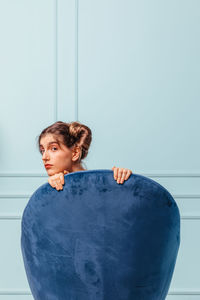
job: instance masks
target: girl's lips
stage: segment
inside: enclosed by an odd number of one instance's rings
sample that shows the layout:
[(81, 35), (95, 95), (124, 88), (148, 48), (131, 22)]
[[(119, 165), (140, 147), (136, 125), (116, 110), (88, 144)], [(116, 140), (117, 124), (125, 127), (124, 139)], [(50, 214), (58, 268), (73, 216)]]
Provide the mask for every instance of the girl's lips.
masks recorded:
[(47, 165), (49, 164), (45, 165), (45, 168), (51, 168), (53, 166), (51, 165)]

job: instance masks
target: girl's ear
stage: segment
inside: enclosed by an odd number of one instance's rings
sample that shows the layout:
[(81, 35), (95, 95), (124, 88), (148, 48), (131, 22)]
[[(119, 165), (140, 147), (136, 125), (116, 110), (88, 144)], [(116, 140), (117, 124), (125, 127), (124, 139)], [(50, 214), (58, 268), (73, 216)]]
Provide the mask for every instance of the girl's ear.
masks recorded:
[(80, 159), (81, 155), (81, 148), (78, 146), (76, 146), (72, 151), (72, 159), (74, 162)]

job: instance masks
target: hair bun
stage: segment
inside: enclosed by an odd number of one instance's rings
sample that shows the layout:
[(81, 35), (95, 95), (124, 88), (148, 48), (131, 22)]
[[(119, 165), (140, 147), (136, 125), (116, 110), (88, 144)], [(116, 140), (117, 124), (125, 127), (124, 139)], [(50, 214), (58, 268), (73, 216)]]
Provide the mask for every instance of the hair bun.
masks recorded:
[(89, 148), (92, 138), (92, 133), (89, 127), (76, 121), (74, 122), (69, 123), (69, 131), (70, 135), (74, 136), (76, 140), (75, 144), (81, 148), (82, 152), (80, 159), (84, 159), (87, 156)]

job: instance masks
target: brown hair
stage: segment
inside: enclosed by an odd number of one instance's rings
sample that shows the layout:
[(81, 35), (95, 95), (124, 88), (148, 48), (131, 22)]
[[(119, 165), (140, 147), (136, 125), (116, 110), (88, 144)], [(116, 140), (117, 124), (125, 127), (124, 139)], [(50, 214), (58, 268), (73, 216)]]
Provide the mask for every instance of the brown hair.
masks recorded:
[(63, 144), (70, 148), (74, 146), (79, 146), (81, 150), (81, 153), (80, 160), (85, 158), (87, 156), (90, 144), (91, 144), (92, 138), (92, 134), (91, 129), (87, 126), (77, 121), (66, 123), (61, 121), (57, 121), (43, 130), (39, 136), (37, 141), (40, 152), (40, 141), (42, 137), (49, 133), (54, 135), (57, 142), (60, 144), (59, 140), (55, 137), (61, 136)]

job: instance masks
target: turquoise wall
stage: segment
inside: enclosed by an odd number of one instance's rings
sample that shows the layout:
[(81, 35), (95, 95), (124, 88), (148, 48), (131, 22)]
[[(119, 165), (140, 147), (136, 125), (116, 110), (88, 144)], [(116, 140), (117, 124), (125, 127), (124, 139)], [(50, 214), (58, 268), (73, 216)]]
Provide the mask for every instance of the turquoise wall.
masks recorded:
[(32, 300), (23, 265), (20, 246), (20, 229), (22, 212), (31, 194), (48, 179), (36, 146), (36, 138), (43, 129), (58, 120), (69, 122), (77, 120), (89, 126), (93, 133), (93, 139), (89, 153), (85, 163), (88, 169), (111, 169), (114, 165), (129, 168), (135, 173), (150, 177), (165, 186), (174, 197), (180, 209), (181, 217), (181, 244), (174, 273), (167, 300), (200, 300), (200, 266), (199, 262), (200, 244), (199, 234), (200, 230), (200, 141), (199, 136), (200, 116), (200, 82), (200, 0), (194, 0), (58, 0), (0, 0), (0, 35), (1, 39), (0, 54), (0, 139), (1, 146), (0, 157), (0, 300)]

